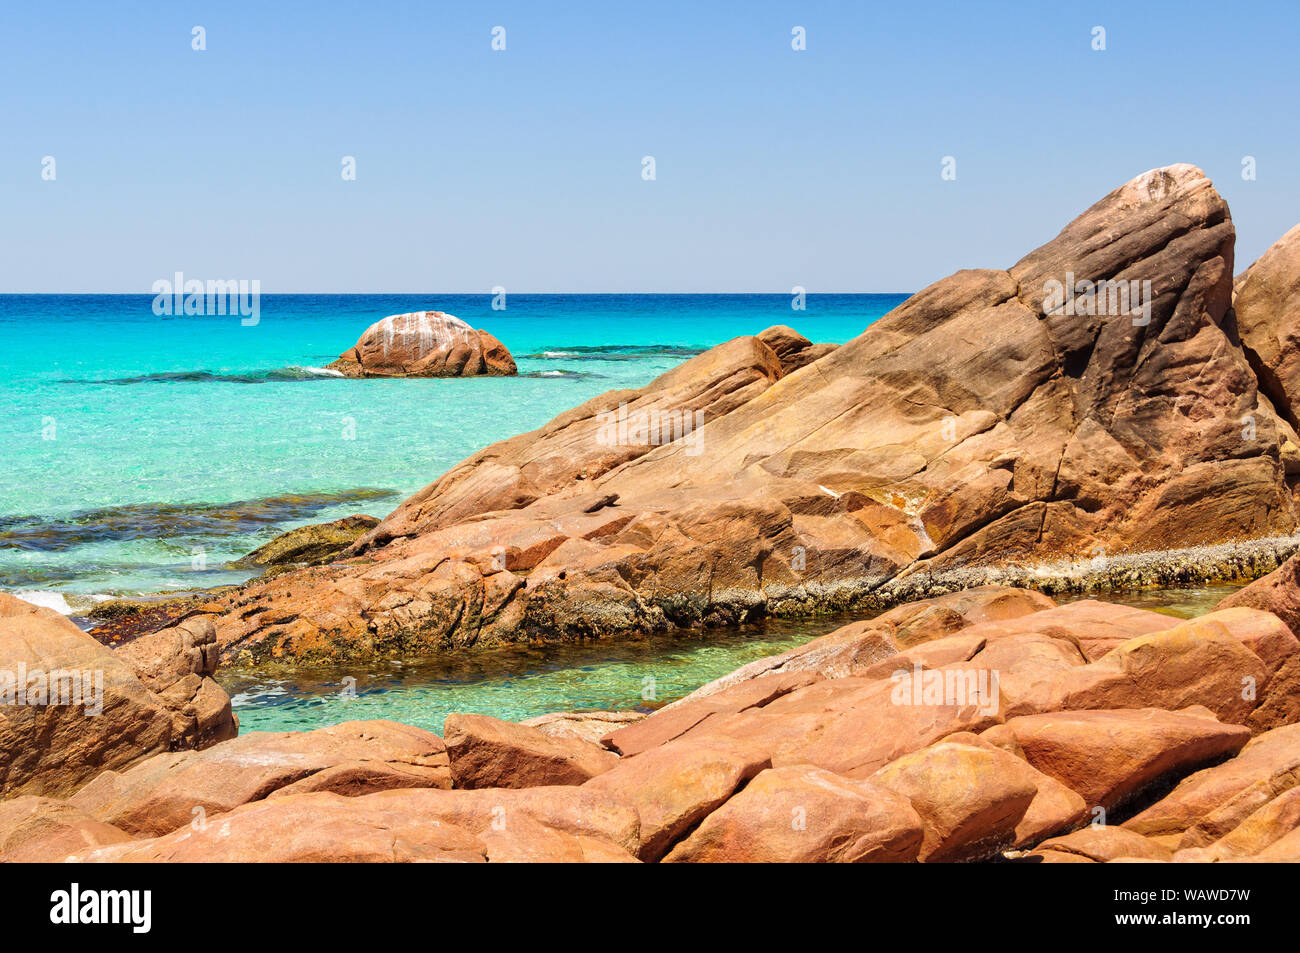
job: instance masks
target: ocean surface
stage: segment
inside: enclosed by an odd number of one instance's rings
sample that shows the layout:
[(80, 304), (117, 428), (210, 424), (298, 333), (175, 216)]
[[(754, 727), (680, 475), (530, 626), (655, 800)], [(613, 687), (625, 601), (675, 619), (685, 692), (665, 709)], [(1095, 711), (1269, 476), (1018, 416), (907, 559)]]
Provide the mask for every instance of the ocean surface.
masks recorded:
[[(638, 387), (705, 348), (777, 324), (789, 324), (815, 341), (846, 342), (906, 297), (902, 295), (809, 295), (804, 310), (793, 310), (790, 295), (510, 295), (503, 310), (493, 310), (491, 295), (262, 295), (257, 324), (245, 327), (238, 316), (155, 316), (152, 295), (0, 295), (0, 588), (68, 612), (105, 596), (192, 589), (242, 581), (251, 574), (228, 564), (288, 528), (357, 513), (381, 516), (464, 457), (491, 442), (538, 426), (570, 407), (610, 389)], [(388, 315), (423, 309), (443, 309), (495, 334), (517, 358), (520, 377), (453, 380), (344, 380), (322, 371), (372, 323)]]

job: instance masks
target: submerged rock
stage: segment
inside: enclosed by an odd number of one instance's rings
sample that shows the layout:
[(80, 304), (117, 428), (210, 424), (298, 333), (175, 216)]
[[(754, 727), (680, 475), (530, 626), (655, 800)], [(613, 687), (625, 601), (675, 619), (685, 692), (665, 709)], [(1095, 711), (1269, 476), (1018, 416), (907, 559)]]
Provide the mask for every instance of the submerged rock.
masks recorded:
[(299, 527), (282, 534), (238, 560), (235, 566), (275, 567), (317, 565), (329, 562), (378, 525), (380, 521), (374, 517), (366, 515), (355, 515), (324, 523)]
[(434, 377), (507, 376), (517, 374), (517, 368), (513, 358), (503, 344), (486, 331), (475, 329), (461, 319), (440, 311), (422, 311), (386, 317), (370, 326), (352, 347), (327, 367), (347, 377)]

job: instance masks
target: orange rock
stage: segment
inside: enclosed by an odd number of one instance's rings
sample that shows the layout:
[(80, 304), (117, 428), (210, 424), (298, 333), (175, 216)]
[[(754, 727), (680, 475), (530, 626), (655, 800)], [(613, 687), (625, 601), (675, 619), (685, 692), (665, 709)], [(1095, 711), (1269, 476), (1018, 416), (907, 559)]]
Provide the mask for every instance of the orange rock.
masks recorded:
[(1193, 705), (1203, 705), (1224, 721), (1243, 724), (1258, 703), (1244, 690), (1247, 685), (1262, 685), (1268, 678), (1264, 663), (1224, 623), (1210, 616), (1179, 624), (1167, 630), (1130, 639), (1096, 661), (1083, 666), (1067, 668), (1035, 683), (1019, 685), (1016, 697), (1008, 699), (1003, 711), (1005, 717), (1052, 711), (1157, 707), (1173, 711)]
[(1300, 724), (1272, 729), (1254, 738), (1231, 760), (1198, 772), (1184, 779), (1165, 797), (1124, 823), (1126, 828), (1181, 848), (1206, 847), (1228, 834), (1247, 818), (1274, 798), (1300, 784)]
[(841, 862), (905, 862), (915, 860), (922, 841), (922, 821), (906, 798), (870, 781), (854, 781), (811, 766), (790, 766), (762, 771), (747, 786), (706, 817), (695, 830), (663, 859), (667, 862)]
[[(1110, 812), (1155, 783), (1170, 781), (1242, 749), (1251, 736), (1247, 728), (1218, 722), (1208, 710), (1192, 708), (1177, 713), (1155, 709), (1057, 712), (1013, 718), (1006, 722), (1006, 728), (1013, 733), (1030, 765), (1082, 795), (1089, 808), (1100, 806)], [(1129, 829), (1147, 833), (1129, 824)]]
[[(1050, 241), (1006, 270), (965, 270), (925, 288), (852, 340), (791, 373), (773, 347), (756, 337), (739, 338), (701, 354), (638, 391), (604, 394), (533, 432), (485, 448), (415, 495), (348, 551), (360, 562), (306, 570), (250, 587), (211, 605), (224, 657), (326, 659), (430, 654), (450, 647), (520, 640), (612, 637), (831, 610), (864, 610), (994, 578), (1029, 578), (1030, 566), (1106, 552), (1119, 555), (1294, 533), (1300, 523), (1287, 472), (1300, 472), (1294, 430), (1264, 394), (1249, 356), (1232, 333), (1232, 259), (1236, 234), (1226, 204), (1200, 169), (1182, 164), (1147, 171), (1102, 198)], [(1159, 291), (1138, 303), (1139, 325), (1114, 296), (1140, 273)], [(961, 620), (932, 605), (916, 620), (925, 639), (953, 632)], [(1075, 636), (1088, 659), (1114, 646), (1102, 625)], [(1055, 301), (1070, 275), (1081, 300)], [(778, 328), (768, 338), (784, 351), (794, 339)], [(1241, 440), (1241, 420), (1252, 420), (1253, 440)], [(901, 649), (913, 645), (901, 631), (892, 636)], [(1087, 288), (1107, 296), (1100, 312)], [(645, 424), (619, 429), (630, 413)]]
[(137, 835), (160, 835), (266, 797), (278, 789), (298, 783), (297, 791), (329, 789), (349, 794), (367, 793), (387, 787), (450, 787), (451, 780), (443, 743), (437, 736), (420, 729), (386, 721), (347, 722), (308, 732), (252, 733), (201, 751), (159, 755), (123, 772), (105, 771), (75, 794), (69, 802), (94, 817)]
[[(1015, 844), (1017, 837), (1016, 830), (1038, 793), (1037, 774), (1029, 765), (998, 748), (945, 741), (895, 760), (872, 776), (871, 780), (908, 798), (920, 816), (925, 835), (917, 858), (925, 862), (981, 860)], [(1078, 804), (1074, 813), (1081, 814), (1082, 804)]]
[(557, 738), (530, 727), (481, 715), (453, 713), (446, 718), (443, 739), (446, 745), (454, 785), (459, 788), (522, 788), (553, 785), (580, 784), (617, 765), (618, 756), (590, 742), (572, 738)]
[(23, 794), (66, 796), (103, 770), (124, 768), (147, 757), (195, 742), (194, 736), (177, 735), (177, 700), (160, 696), (143, 684), (127, 659), (105, 647), (60, 614), (0, 592), (0, 693), (4, 702), (0, 725), (0, 795), (7, 797)]
[(196, 825), (182, 827), (166, 835), (103, 847), (76, 856), (83, 862), (268, 863), (485, 862), (487, 849), (482, 840), (460, 827), (366, 797), (353, 798), (322, 792), (250, 803)]
[(1027, 780), (1035, 786), (1037, 793), (1015, 828), (1015, 835), (1011, 847), (1021, 848), (1038, 843), (1048, 836), (1073, 829), (1087, 817), (1088, 811), (1083, 798), (1063, 784), (1031, 767), (1011, 735), (1012, 743), (1009, 748), (990, 740), (990, 735), (997, 739), (997, 732), (1005, 726), (994, 726), (982, 736), (967, 732), (960, 732), (943, 739), (947, 743), (962, 744), (994, 751), (993, 762), (999, 771)]
[(1300, 787), (1292, 787), (1268, 801), (1244, 819), (1228, 833), (1207, 847), (1201, 848), (1193, 847), (1178, 851), (1174, 858), (1178, 862), (1228, 861), (1258, 855), (1300, 827)]
[(440, 311), (422, 311), (386, 317), (367, 328), (355, 345), (328, 366), (348, 377), (464, 377), (482, 375), (513, 375), (517, 373), (516, 364), (505, 346), (488, 332), (475, 329), (460, 319)]
[(1300, 405), (1300, 335), (1300, 291), (1295, 278), (1300, 272), (1300, 225), (1291, 229), (1276, 242), (1234, 282), (1234, 307), (1237, 327), (1247, 356), (1259, 379), (1261, 388), (1275, 405), (1292, 410)]
[[(809, 671), (828, 679), (856, 675), (885, 677), (897, 668), (909, 668), (914, 662), (930, 667), (968, 659), (975, 653), (966, 647), (983, 644), (983, 640), (959, 640), (952, 634), (982, 623), (1013, 619), (1055, 607), (1051, 599), (1034, 591), (998, 586), (985, 586), (900, 605), (872, 619), (854, 622), (796, 648), (748, 664), (697, 689), (677, 704), (694, 701), (735, 684), (765, 675)], [(899, 655), (899, 645), (913, 647)]]
[(588, 781), (581, 789), (608, 796), (637, 809), (640, 824), (638, 856), (645, 860), (659, 860), (689, 830), (724, 803), (740, 787), (771, 764), (767, 755), (742, 743), (718, 739), (691, 740), (683, 738), (621, 761), (615, 768)]
[(731, 714), (762, 707), (775, 699), (819, 680), (813, 672), (795, 671), (787, 673), (768, 675), (736, 683), (729, 687), (697, 699), (685, 700), (666, 706), (633, 725), (616, 730), (603, 738), (602, 743), (625, 756), (633, 755), (673, 740), (715, 714)]
[(1052, 838), (1041, 843), (1033, 853), (1050, 852), (1078, 855), (1095, 862), (1103, 863), (1122, 858), (1133, 858), (1158, 861), (1167, 861), (1171, 859), (1171, 852), (1154, 841), (1121, 827), (1111, 826), (1088, 826), (1064, 836)]
[(965, 630), (965, 635), (981, 637), (990, 643), (1005, 638), (1034, 635), (1060, 640), (1077, 646), (1085, 661), (1095, 661), (1123, 642), (1138, 636), (1164, 631), (1178, 624), (1176, 620), (1164, 614), (1092, 600), (1081, 600), (1030, 614), (1006, 619), (991, 620)]
[(647, 714), (639, 711), (575, 711), (552, 713), (521, 721), (520, 724), (536, 728), (544, 733), (556, 738), (574, 738), (598, 744), (601, 739), (613, 731), (644, 719)]
[(92, 848), (131, 840), (130, 834), (94, 818), (61, 800), (34, 796), (23, 796), (0, 802), (0, 863), (61, 862), (71, 855)]
[(209, 617), (197, 616), (182, 621), (171, 627), (136, 638), (116, 650), (116, 655), (130, 665), (144, 684), (166, 702), (173, 713), (173, 750), (205, 747), (235, 737), (238, 732), (238, 723), (232, 712), (229, 696), (214, 680), (218, 659), (215, 629)]

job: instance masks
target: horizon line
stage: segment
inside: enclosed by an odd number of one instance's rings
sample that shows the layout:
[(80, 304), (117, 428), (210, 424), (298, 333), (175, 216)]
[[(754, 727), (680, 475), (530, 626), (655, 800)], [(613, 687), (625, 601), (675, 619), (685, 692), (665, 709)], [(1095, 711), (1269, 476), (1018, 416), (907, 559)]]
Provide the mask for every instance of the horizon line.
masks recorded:
[[(508, 291), (506, 297), (535, 295), (560, 296), (681, 296), (692, 295), (705, 296), (738, 295), (791, 297), (792, 293), (787, 291), (685, 291), (681, 292), (667, 291), (648, 292), (632, 291), (607, 292), (603, 291), (582, 291), (572, 292), (550, 291)], [(494, 292), (435, 291), (431, 292), (385, 291), (352, 291), (344, 292), (322, 291), (276, 291), (272, 292), (259, 292), (262, 296), (297, 295), (367, 296), (386, 295), (401, 295), (405, 296), (428, 295), (481, 296), (489, 298), (496, 297)], [(0, 291), (0, 297), (17, 296), (59, 296), (78, 295), (155, 297), (160, 293), (150, 290), (139, 292), (63, 291), (56, 292), (38, 291)], [(805, 291), (805, 296), (828, 295), (850, 295), (909, 296), (917, 292), (911, 291), (893, 291), (889, 292), (867, 291)]]

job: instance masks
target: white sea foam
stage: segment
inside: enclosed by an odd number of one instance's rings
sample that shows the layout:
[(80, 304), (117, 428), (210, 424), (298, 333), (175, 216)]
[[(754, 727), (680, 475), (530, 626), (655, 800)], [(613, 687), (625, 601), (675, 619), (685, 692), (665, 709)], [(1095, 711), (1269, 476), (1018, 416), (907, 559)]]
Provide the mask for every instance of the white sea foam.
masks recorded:
[(55, 591), (35, 590), (21, 590), (13, 593), (14, 596), (34, 605), (52, 609), (64, 615), (71, 615), (75, 611), (73, 607), (69, 605), (63, 594)]
[(343, 373), (333, 369), (314, 366), (303, 366), (298, 369), (311, 375), (329, 377), (344, 377)]

